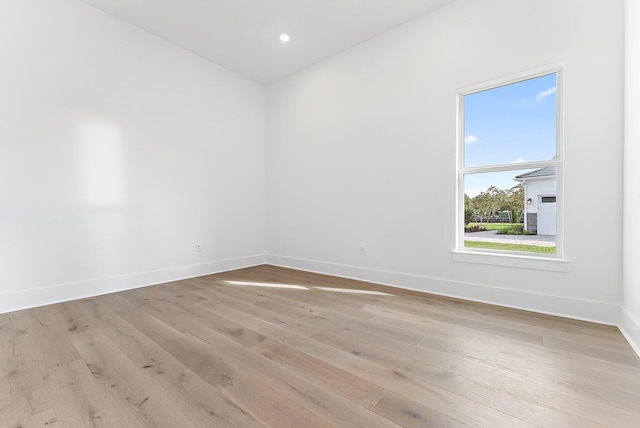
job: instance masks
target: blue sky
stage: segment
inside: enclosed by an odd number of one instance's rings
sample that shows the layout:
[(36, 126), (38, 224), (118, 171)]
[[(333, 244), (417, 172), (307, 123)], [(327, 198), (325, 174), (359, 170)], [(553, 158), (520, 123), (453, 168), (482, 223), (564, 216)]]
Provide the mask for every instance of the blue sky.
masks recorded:
[[(469, 167), (502, 164), (515, 164), (526, 161), (548, 160), (554, 158), (556, 151), (556, 75), (552, 74), (464, 96), (464, 127), (465, 151), (464, 166)], [(527, 171), (520, 170), (506, 173), (467, 175), (465, 182), (465, 192), (471, 197), (492, 185), (506, 189), (518, 184), (511, 178)]]

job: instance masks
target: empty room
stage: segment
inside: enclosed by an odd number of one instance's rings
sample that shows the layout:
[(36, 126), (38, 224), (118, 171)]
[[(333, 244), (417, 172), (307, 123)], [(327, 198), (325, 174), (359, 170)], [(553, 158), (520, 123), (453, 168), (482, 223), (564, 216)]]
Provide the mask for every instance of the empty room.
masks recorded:
[(0, 0), (0, 427), (638, 427), (640, 419), (640, 218), (640, 0)]

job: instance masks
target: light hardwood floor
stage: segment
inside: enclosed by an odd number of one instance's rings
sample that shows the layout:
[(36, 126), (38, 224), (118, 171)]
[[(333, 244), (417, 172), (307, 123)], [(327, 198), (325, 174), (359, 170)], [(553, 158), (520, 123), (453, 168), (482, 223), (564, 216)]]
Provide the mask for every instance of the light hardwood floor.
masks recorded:
[(425, 294), (265, 265), (236, 271), (0, 315), (0, 427), (8, 427), (316, 427), (469, 426), (482, 427), (640, 427), (640, 361), (616, 328)]

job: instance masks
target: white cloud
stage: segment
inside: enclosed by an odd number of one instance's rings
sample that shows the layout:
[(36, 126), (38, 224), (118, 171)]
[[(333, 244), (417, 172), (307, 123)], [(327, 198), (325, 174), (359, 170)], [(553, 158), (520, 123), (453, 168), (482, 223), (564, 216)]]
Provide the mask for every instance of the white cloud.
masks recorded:
[(521, 158), (518, 158), (518, 159), (512, 162), (513, 163), (522, 163), (527, 161)]
[(464, 140), (465, 144), (470, 144), (478, 142), (480, 140), (474, 135), (467, 135)]
[(548, 89), (537, 94), (535, 98), (535, 101), (540, 101), (545, 98), (551, 95), (556, 93), (557, 89), (558, 88), (554, 86), (554, 87)]

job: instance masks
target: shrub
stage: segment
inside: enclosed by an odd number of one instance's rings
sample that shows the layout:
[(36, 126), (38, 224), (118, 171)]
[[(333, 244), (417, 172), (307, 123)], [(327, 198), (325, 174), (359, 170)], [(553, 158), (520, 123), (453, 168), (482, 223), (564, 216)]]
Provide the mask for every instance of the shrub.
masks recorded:
[(497, 234), (520, 235), (523, 235), (525, 231), (524, 230), (524, 225), (522, 224), (516, 224), (511, 226), (505, 227), (497, 231)]
[(486, 227), (478, 225), (472, 225), (474, 226), (465, 227), (465, 232), (475, 232), (486, 231)]
[(473, 210), (469, 209), (465, 209), (464, 212), (464, 216), (465, 226), (469, 224), (472, 220), (473, 216)]
[(511, 212), (511, 222), (513, 223), (517, 223), (519, 218), (519, 214), (517, 209), (516, 208), (512, 208), (510, 212)]

